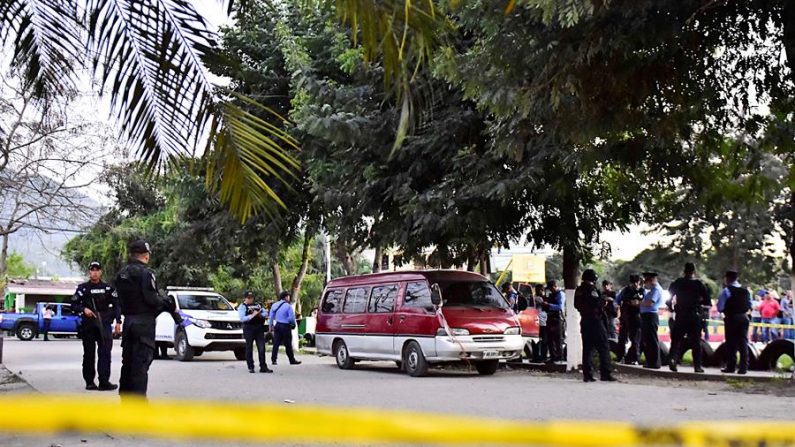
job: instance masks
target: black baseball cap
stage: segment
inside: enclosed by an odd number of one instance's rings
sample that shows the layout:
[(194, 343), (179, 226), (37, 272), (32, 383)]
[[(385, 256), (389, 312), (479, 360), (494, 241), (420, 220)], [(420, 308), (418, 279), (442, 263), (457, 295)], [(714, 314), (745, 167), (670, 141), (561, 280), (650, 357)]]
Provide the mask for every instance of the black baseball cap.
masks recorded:
[(92, 261), (89, 265), (89, 270), (100, 270), (102, 269), (101, 264), (97, 261)]
[(130, 253), (135, 253), (139, 254), (146, 253), (150, 253), (150, 247), (148, 243), (143, 240), (137, 240), (129, 244), (128, 249)]
[(581, 277), (582, 282), (583, 281), (587, 281), (596, 282), (598, 279), (596, 272), (592, 269), (586, 269), (583, 273)]
[(246, 291), (244, 294), (244, 298), (252, 297), (252, 298), (256, 295), (251, 291)]
[(659, 275), (655, 272), (644, 272), (643, 275), (644, 279), (650, 279), (655, 278)]

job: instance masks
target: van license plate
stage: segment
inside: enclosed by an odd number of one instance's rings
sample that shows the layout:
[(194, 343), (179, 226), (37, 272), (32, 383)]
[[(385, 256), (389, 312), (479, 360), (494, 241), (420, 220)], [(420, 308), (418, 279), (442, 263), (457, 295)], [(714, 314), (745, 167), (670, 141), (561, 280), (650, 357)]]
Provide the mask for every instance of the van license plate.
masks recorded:
[(484, 359), (498, 358), (499, 356), (499, 352), (497, 351), (484, 351), (483, 356)]

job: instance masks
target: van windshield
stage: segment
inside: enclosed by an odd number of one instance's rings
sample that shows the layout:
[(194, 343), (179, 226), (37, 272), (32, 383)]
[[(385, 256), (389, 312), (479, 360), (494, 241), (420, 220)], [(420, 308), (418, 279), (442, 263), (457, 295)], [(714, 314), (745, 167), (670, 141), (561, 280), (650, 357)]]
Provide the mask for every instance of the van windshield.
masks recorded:
[(443, 302), (445, 307), (457, 307), (472, 306), (491, 307), (505, 309), (509, 308), (508, 304), (500, 292), (489, 282), (484, 281), (480, 282), (439, 282), (442, 293)]
[(203, 295), (177, 294), (180, 310), (193, 310), (216, 311), (230, 311), (234, 309), (230, 303), (223, 297), (219, 295)]

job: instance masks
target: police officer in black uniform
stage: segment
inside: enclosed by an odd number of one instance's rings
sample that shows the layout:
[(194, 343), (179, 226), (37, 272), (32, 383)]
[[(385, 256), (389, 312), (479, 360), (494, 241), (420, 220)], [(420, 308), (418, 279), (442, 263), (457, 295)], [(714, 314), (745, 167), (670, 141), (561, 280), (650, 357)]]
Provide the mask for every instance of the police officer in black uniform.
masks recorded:
[[(113, 287), (101, 280), (102, 269), (99, 262), (94, 261), (89, 264), (89, 281), (79, 285), (72, 299), (71, 306), (74, 312), (80, 316), (80, 330), (83, 346), (83, 357), (82, 370), (87, 390), (95, 390), (106, 391), (115, 390), (118, 385), (110, 383), (111, 352), (113, 344), (113, 335), (121, 332), (121, 315), (118, 297)], [(94, 383), (95, 373), (99, 379), (99, 387)], [(115, 326), (112, 333), (111, 326), (115, 319)], [(95, 356), (97, 359), (95, 372)]]
[(673, 302), (673, 310), (675, 314), (675, 323), (672, 327), (671, 334), (671, 343), (669, 367), (672, 371), (677, 371), (677, 361), (682, 353), (685, 336), (693, 354), (693, 364), (695, 373), (703, 373), (702, 364), (702, 351), (700, 342), (703, 323), (701, 316), (703, 307), (710, 308), (712, 303), (707, 289), (703, 282), (695, 277), (695, 264), (687, 262), (684, 267), (684, 277), (679, 278), (672, 283), (669, 288)]
[[(640, 359), (641, 343), (641, 328), (640, 305), (644, 291), (641, 284), (641, 276), (636, 274), (631, 274), (629, 278), (629, 284), (618, 294), (617, 298), (620, 308), (620, 318), (619, 339), (620, 357), (623, 357), (624, 363), (630, 365), (637, 365)], [(629, 350), (625, 352), (627, 342), (631, 343), (630, 344)]]
[(583, 379), (586, 383), (595, 381), (592, 371), (593, 367), (592, 362), (593, 350), (597, 351), (599, 355), (601, 379), (603, 381), (616, 381), (611, 372), (612, 368), (608, 340), (607, 328), (604, 324), (606, 302), (596, 285), (598, 279), (594, 270), (588, 269), (583, 272), (581, 285), (575, 290), (574, 302), (576, 309), (581, 313), (581, 332), (583, 348), (582, 366), (583, 370)]
[(748, 340), (749, 314), (752, 304), (751, 292), (741, 286), (738, 280), (739, 276), (736, 271), (727, 271), (725, 275), (725, 287), (718, 300), (718, 310), (724, 314), (724, 320), (726, 336), (726, 367), (720, 371), (724, 373), (735, 373), (736, 357), (738, 350), (740, 355), (740, 363), (737, 370), (737, 374), (746, 374), (749, 366)]
[(149, 244), (139, 239), (129, 245), (128, 250), (130, 255), (129, 262), (116, 274), (115, 285), (121, 304), (124, 321), (122, 348), (122, 365), (119, 392), (122, 396), (133, 394), (145, 397), (148, 383), (148, 371), (154, 356), (156, 317), (163, 311), (170, 312), (177, 323), (181, 323), (181, 318), (175, 312), (175, 303), (158, 295), (154, 272), (147, 268), (150, 258)]
[(240, 304), (239, 311), (240, 318), (243, 324), (243, 333), (245, 341), (245, 349), (247, 366), (250, 373), (254, 373), (253, 347), (255, 342), (257, 346), (258, 358), (261, 373), (272, 373), (273, 371), (268, 368), (266, 361), (266, 342), (265, 337), (266, 329), (265, 325), (267, 321), (265, 315), (267, 311), (262, 305), (254, 302), (254, 293), (249, 291), (244, 294), (244, 302)]

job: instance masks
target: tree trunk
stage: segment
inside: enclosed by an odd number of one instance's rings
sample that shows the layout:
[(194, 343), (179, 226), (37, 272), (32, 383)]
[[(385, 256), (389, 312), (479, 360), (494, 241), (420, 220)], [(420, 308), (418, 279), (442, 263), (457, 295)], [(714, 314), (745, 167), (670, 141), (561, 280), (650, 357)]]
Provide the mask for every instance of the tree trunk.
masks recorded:
[(480, 254), (479, 273), (485, 277), (489, 277), (491, 268), (490, 267), (490, 253)]
[(562, 269), (565, 289), (575, 289), (579, 283), (578, 276), (579, 278), (579, 258), (574, 247), (563, 247), (563, 258)]
[(565, 341), (567, 348), (566, 362), (568, 371), (575, 370), (582, 364), (582, 344), (580, 326), (580, 316), (574, 306), (574, 293), (579, 281), (579, 257), (576, 249), (572, 246), (563, 246), (563, 273), (565, 293), (566, 325), (566, 332)]
[(8, 234), (2, 234), (2, 247), (0, 247), (0, 281), (4, 281), (7, 273), (8, 244), (9, 236)]
[(381, 272), (383, 263), (384, 252), (382, 246), (377, 246), (375, 249), (375, 254), (373, 264), (372, 272), (375, 273)]
[(275, 261), (271, 265), (272, 274), (273, 278), (273, 282), (275, 293), (277, 296), (283, 289), (282, 285), (282, 281), (279, 263)]
[(301, 284), (305, 277), (308, 266), (312, 234), (308, 231), (305, 232), (300, 268), (293, 281), (290, 293), (291, 293), (291, 301), (296, 305), (296, 314), (302, 314), (301, 310), (300, 293)]

